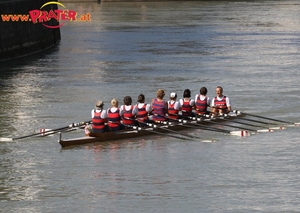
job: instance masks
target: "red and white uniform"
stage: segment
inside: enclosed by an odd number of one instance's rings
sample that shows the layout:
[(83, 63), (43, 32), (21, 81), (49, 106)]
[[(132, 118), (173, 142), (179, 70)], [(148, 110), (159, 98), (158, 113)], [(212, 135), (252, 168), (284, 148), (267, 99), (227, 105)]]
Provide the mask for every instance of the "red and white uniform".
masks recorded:
[(136, 104), (135, 107), (137, 118), (138, 121), (143, 122), (149, 119), (148, 116), (148, 115), (151, 111), (151, 108), (150, 104), (140, 103), (138, 104)]
[(223, 96), (221, 97), (214, 97), (216, 98), (212, 99), (211, 106), (216, 107), (220, 109), (229, 109), (227, 108), (231, 106), (231, 104), (229, 98), (227, 96)]
[(178, 113), (180, 110), (180, 105), (178, 101), (175, 101), (172, 100), (168, 101), (168, 117), (172, 119), (178, 119), (179, 115), (178, 117)]
[(135, 118), (136, 112), (135, 107), (132, 105), (122, 105), (120, 108), (120, 113), (122, 120), (123, 124), (126, 125), (134, 125)]
[(183, 99), (180, 99), (179, 102), (181, 109), (183, 117), (184, 116), (191, 116), (192, 114), (193, 107), (195, 103), (196, 102), (192, 99), (187, 100)]
[(114, 128), (119, 126), (120, 125), (121, 115), (120, 117), (120, 112), (119, 108), (114, 107), (107, 109), (107, 115), (108, 123), (109, 127)]
[(195, 103), (196, 113), (199, 115), (206, 114), (207, 110), (207, 107), (210, 106), (210, 100), (208, 96), (204, 96), (199, 94), (195, 96)]
[(105, 126), (105, 121), (107, 117), (107, 114), (106, 110), (99, 110), (95, 109), (91, 111), (92, 121), (92, 129), (97, 131), (98, 132), (104, 132)]

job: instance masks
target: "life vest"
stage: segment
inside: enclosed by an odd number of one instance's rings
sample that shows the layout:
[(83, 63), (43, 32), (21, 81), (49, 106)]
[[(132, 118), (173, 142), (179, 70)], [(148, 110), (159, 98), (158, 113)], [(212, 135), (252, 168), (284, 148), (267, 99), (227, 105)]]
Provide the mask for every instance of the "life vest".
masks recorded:
[(183, 102), (181, 107), (182, 113), (182, 115), (185, 116), (190, 116), (192, 113), (192, 106), (190, 104), (190, 100), (186, 101), (184, 99), (182, 100)]
[(205, 99), (203, 100), (200, 99), (200, 95), (199, 94), (195, 103), (196, 107), (196, 112), (199, 116), (200, 113), (202, 115), (206, 113), (207, 111), (208, 104), (207, 103), (207, 97), (203, 98)]
[(175, 109), (175, 102), (176, 104), (175, 100), (171, 105), (171, 101), (168, 101), (168, 117), (172, 119), (178, 119), (178, 114), (179, 110), (177, 109)]
[(228, 109), (226, 102), (226, 96), (222, 96), (224, 97), (220, 100), (219, 101), (216, 96), (214, 99), (214, 105), (219, 109)]
[(137, 103), (136, 107), (138, 110), (137, 117), (138, 121), (142, 122), (148, 119), (148, 111), (147, 113), (146, 108), (147, 104), (145, 104), (140, 108), (138, 108), (138, 104)]
[(131, 108), (128, 110), (126, 110), (125, 105), (123, 105), (123, 109), (124, 113), (123, 112), (122, 118), (123, 124), (128, 125), (133, 125), (134, 123), (134, 115), (132, 113), (134, 106), (131, 105)]
[(120, 124), (120, 120), (121, 118), (119, 113), (119, 109), (118, 109), (114, 112), (111, 111), (111, 108), (109, 108), (107, 112), (108, 125), (113, 128), (116, 127), (118, 127)]
[(94, 111), (94, 117), (92, 119), (92, 128), (94, 129), (101, 130), (99, 129), (104, 129), (105, 127), (105, 119), (101, 118), (101, 115), (102, 111), (98, 112), (97, 113), (95, 109)]
[(165, 104), (166, 102), (164, 101), (160, 102), (156, 99), (155, 98), (152, 104), (152, 109), (153, 109), (152, 113), (153, 113), (152, 119), (155, 121), (164, 121), (166, 120), (165, 115), (166, 111), (165, 113)]

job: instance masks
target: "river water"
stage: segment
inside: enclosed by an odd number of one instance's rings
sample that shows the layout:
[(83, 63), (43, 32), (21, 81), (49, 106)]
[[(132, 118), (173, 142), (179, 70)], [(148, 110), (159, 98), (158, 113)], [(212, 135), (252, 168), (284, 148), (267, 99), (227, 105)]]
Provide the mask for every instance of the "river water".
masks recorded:
[[(168, 92), (177, 92), (180, 98), (184, 89), (189, 88), (194, 96), (202, 86), (208, 87), (208, 96), (213, 97), (216, 86), (223, 86), (225, 95), (230, 97), (233, 108), (255, 114), (293, 122), (300, 122), (299, 73), (300, 61), (300, 2), (294, 1), (222, 1), (123, 3), (65, 3), (66, 8), (82, 13), (91, 13), (91, 22), (66, 22), (61, 29), (62, 39), (59, 45), (45, 52), (1, 64), (0, 95), (0, 137), (15, 137), (32, 134), (40, 128), (57, 128), (66, 126), (71, 123), (89, 120), (91, 110), (98, 99), (104, 100), (106, 109), (111, 99), (116, 97), (121, 103), (124, 96), (133, 96), (134, 103), (140, 93), (145, 94), (147, 103), (153, 98), (160, 87)], [(203, 143), (198, 140), (184, 141), (175, 138), (156, 136), (146, 138), (63, 148), (57, 142), (57, 135), (40, 138), (30, 138), (17, 141), (0, 143), (0, 202), (1, 212), (71, 212), (143, 212), (148, 213), (159, 212), (300, 212), (300, 206), (300, 149), (299, 145), (300, 133), (298, 127), (289, 127), (285, 130), (240, 137), (194, 130), (190, 133), (209, 139), (216, 139), (216, 143)], [(67, 138), (81, 136), (84, 132), (73, 132), (62, 135)]]

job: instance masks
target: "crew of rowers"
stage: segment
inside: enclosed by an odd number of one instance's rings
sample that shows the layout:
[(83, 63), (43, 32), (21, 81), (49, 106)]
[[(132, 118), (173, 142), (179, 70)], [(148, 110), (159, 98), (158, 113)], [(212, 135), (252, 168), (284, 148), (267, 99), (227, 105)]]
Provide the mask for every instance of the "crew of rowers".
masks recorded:
[[(129, 95), (123, 98), (124, 103), (120, 108), (118, 102), (115, 98), (111, 100), (111, 107), (106, 110), (103, 109), (104, 105), (103, 101), (97, 101), (95, 108), (91, 111), (92, 121), (92, 133), (99, 133), (122, 130), (133, 126), (146, 126), (150, 123), (156, 122), (173, 121), (178, 121), (179, 118), (187, 118), (206, 115), (209, 114), (215, 116), (228, 113), (231, 111), (231, 106), (229, 98), (223, 95), (223, 90), (221, 86), (216, 87), (216, 97), (211, 100), (207, 95), (207, 88), (203, 86), (200, 90), (200, 94), (195, 95), (195, 100), (191, 99), (191, 91), (188, 89), (184, 90), (183, 94), (183, 98), (177, 101), (177, 94), (174, 92), (170, 93), (170, 101), (164, 101), (165, 92), (163, 89), (159, 89), (156, 94), (156, 98), (152, 99), (151, 104), (145, 104), (145, 97), (142, 93), (138, 97), (138, 102), (136, 105), (132, 105), (132, 99)], [(210, 112), (206, 109), (210, 106)]]

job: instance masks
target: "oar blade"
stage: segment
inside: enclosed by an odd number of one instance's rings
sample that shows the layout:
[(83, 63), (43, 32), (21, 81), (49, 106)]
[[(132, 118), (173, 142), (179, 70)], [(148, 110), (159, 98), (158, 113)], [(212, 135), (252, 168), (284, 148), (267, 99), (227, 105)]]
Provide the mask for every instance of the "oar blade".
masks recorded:
[(51, 135), (55, 132), (51, 130), (53, 129), (39, 129), (41, 130), (37, 130), (36, 133), (40, 133), (39, 137), (40, 136), (42, 136)]
[(0, 141), (3, 142), (8, 142), (13, 141), (13, 138), (0, 138)]
[(241, 131), (233, 131), (229, 133), (232, 135), (237, 136), (246, 137), (251, 135), (249, 131), (243, 130)]
[(216, 142), (216, 140), (201, 140), (201, 142), (208, 143)]
[(269, 132), (274, 132), (274, 130), (272, 129), (260, 129), (256, 131), (262, 133)]
[(283, 126), (279, 126), (277, 127), (271, 127), (268, 129), (276, 130), (280, 130), (287, 129)]

